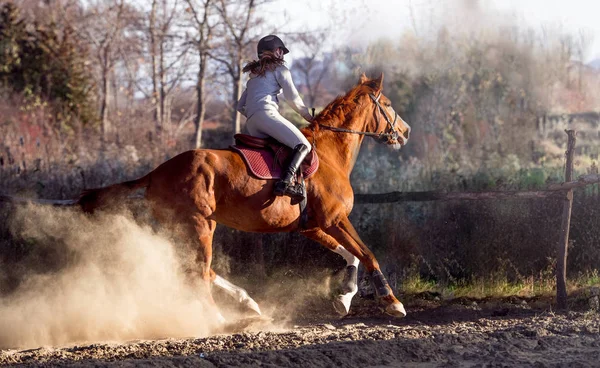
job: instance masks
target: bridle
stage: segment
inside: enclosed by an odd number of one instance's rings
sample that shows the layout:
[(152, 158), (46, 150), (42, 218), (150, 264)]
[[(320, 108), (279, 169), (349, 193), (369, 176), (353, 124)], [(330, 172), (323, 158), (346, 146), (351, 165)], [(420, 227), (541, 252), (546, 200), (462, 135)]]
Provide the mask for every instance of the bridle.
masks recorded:
[[(371, 93), (369, 93), (369, 96), (374, 102), (385, 119), (389, 127), (389, 131), (378, 133), (354, 130), (330, 126), (325, 124), (317, 123), (319, 127), (332, 131), (337, 132), (348, 133), (362, 135), (375, 138), (381, 141), (385, 141), (389, 139), (396, 140), (398, 141), (399, 135), (395, 128), (398, 115), (395, 111), (394, 119), (392, 122), (381, 105), (379, 101), (383, 93), (379, 92), (378, 97)], [(380, 124), (379, 114), (377, 114), (377, 110), (375, 110), (375, 119), (377, 123), (377, 131), (379, 130)]]

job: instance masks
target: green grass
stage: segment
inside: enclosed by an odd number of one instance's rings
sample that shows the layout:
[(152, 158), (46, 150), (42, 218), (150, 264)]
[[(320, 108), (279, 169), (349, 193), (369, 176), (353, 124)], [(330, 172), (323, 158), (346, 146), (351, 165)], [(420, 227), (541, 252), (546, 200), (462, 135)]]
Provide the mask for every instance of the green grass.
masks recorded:
[[(525, 277), (516, 281), (510, 281), (505, 277), (501, 276), (477, 279), (467, 282), (460, 282), (448, 285), (442, 285), (430, 280), (425, 280), (418, 276), (410, 276), (402, 282), (401, 293), (408, 295), (416, 295), (424, 293), (432, 293), (441, 295), (442, 299), (465, 298), (481, 299), (492, 298), (504, 298), (513, 296), (526, 298), (547, 297), (555, 295), (556, 291), (556, 280), (553, 273), (545, 273), (538, 276)], [(568, 280), (569, 293), (592, 287), (600, 287), (600, 274), (596, 270), (589, 272)]]
[(593, 287), (600, 287), (600, 275), (598, 270), (593, 270), (584, 273), (572, 280), (570, 280), (569, 288), (573, 288), (577, 289)]

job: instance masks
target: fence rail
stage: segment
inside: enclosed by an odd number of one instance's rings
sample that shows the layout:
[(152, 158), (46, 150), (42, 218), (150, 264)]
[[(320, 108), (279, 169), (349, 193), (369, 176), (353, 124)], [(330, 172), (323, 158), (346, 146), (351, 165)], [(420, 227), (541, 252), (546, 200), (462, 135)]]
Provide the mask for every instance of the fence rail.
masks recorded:
[(596, 174), (580, 176), (578, 180), (548, 186), (548, 188), (534, 191), (503, 191), (457, 192), (427, 191), (419, 192), (394, 192), (375, 194), (355, 194), (355, 203), (362, 204), (367, 204), (403, 202), (411, 201), (415, 202), (432, 201), (465, 200), (508, 199), (506, 198), (525, 199), (536, 199), (552, 197), (562, 199), (565, 191), (597, 183), (600, 183), (600, 175)]

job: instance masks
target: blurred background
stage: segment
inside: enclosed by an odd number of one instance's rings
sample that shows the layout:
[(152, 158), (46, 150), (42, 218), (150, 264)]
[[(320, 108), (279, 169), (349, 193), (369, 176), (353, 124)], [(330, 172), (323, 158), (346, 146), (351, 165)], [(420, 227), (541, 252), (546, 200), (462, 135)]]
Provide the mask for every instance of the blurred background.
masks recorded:
[[(169, 158), (191, 148), (227, 148), (234, 133), (244, 131), (244, 120), (233, 108), (247, 81), (240, 71), (245, 63), (254, 59), (257, 41), (266, 34), (277, 33), (291, 51), (285, 58), (306, 104), (319, 110), (357, 83), (360, 73), (375, 77), (384, 72), (384, 93), (413, 129), (410, 143), (397, 153), (366, 139), (351, 178), (355, 192), (529, 190), (564, 180), (565, 129), (577, 129), (575, 175), (597, 173), (600, 148), (600, 28), (590, 1), (410, 0), (371, 1), (213, 0), (0, 0), (0, 193), (54, 199), (74, 198), (84, 188), (98, 187), (141, 176)], [(356, 205), (351, 219), (379, 259), (393, 286), (407, 292), (469, 285), (516, 285), (516, 292), (530, 294), (547, 285), (551, 288), (562, 206), (551, 199), (462, 202), (435, 202)], [(215, 241), (217, 267), (236, 277), (268, 278), (280, 272), (302, 275), (314, 270), (344, 266), (340, 258), (297, 234), (256, 235), (219, 228)], [(600, 191), (597, 185), (575, 191), (569, 260), (569, 277), (590, 284), (597, 283), (600, 260)], [(9, 230), (11, 209), (5, 205), (0, 216), (0, 265), (27, 268), (36, 248)], [(284, 115), (301, 126), (301, 118), (283, 105)], [(4, 291), (16, 286), (9, 274)]]

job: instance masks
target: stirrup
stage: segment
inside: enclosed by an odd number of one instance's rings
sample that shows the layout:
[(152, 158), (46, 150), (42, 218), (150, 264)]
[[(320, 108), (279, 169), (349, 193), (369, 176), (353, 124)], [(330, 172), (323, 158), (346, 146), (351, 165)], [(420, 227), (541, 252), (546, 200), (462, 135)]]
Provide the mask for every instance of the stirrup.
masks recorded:
[(274, 186), (274, 194), (277, 196), (284, 196), (290, 183), (283, 180), (280, 180), (276, 182)]
[(288, 185), (285, 192), (285, 195), (289, 196), (292, 200), (292, 204), (296, 204), (302, 201), (306, 198), (306, 194), (304, 185), (298, 182), (297, 183)]
[(293, 184), (292, 183), (288, 183), (282, 180), (276, 183), (274, 189), (274, 194), (277, 196), (289, 196), (294, 204), (298, 203), (305, 199), (306, 195), (305, 188), (301, 183), (297, 183)]

